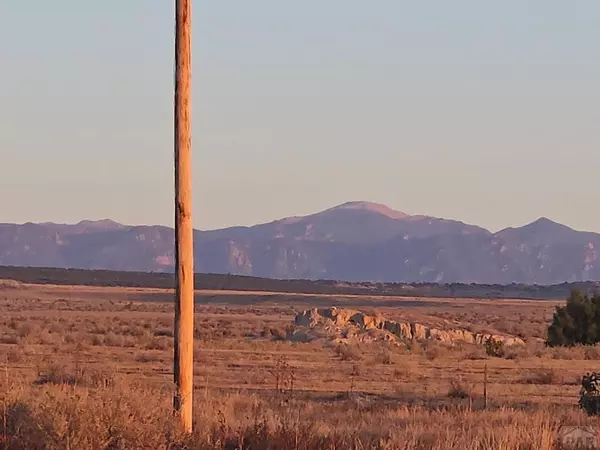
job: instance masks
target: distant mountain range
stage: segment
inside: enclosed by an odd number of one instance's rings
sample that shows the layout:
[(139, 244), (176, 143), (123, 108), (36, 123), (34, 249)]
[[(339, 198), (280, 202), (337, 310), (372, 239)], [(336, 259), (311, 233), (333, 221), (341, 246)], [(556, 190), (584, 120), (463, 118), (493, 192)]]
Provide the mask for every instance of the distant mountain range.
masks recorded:
[[(195, 232), (195, 248), (196, 272), (238, 274), (272, 278), (305, 279), (327, 279), (353, 281), (508, 284), (512, 283), (545, 284), (594, 280), (600, 280), (600, 268), (597, 251), (600, 245), (600, 234), (578, 231), (544, 218), (519, 228), (510, 228), (494, 233), (482, 228), (457, 221), (424, 216), (407, 215), (379, 204), (364, 202), (350, 202), (312, 215), (288, 218), (250, 227), (235, 227), (216, 230)], [(171, 228), (160, 226), (127, 226), (108, 220), (98, 221), (83, 221), (73, 225), (49, 223), (0, 224), (0, 265), (165, 272), (173, 271), (174, 262), (174, 233)]]

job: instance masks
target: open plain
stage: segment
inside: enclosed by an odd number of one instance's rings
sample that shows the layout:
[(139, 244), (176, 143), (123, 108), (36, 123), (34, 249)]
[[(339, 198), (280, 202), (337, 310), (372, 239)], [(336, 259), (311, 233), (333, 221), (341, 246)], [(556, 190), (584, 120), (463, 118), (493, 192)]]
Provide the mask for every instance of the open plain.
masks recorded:
[[(179, 436), (171, 416), (172, 391), (173, 318), (172, 291), (162, 289), (39, 285), (0, 281), (0, 351), (3, 359), (0, 380), (3, 414), (3, 448), (78, 449), (215, 449), (219, 448), (280, 449), (549, 449), (556, 448), (556, 435), (561, 425), (599, 424), (576, 407), (582, 374), (600, 369), (600, 348), (546, 348), (543, 341), (557, 301), (505, 299), (453, 299), (299, 294), (244, 291), (197, 291), (195, 326), (195, 431), (193, 437)], [(335, 307), (364, 311), (396, 320), (412, 320), (428, 326), (519, 336), (526, 344), (504, 348), (492, 355), (483, 345), (425, 340), (339, 342), (327, 336), (293, 340), (295, 316), (307, 309)]]

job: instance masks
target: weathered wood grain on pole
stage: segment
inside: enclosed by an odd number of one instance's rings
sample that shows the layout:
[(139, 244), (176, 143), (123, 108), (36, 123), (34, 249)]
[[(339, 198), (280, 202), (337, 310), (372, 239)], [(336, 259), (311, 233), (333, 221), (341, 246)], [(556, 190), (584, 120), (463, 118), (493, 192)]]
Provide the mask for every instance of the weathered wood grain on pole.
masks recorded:
[(193, 250), (191, 153), (191, 0), (176, 0), (175, 74), (174, 115), (175, 203), (175, 223), (176, 249), (175, 253), (176, 275), (174, 373), (176, 388), (174, 399), (174, 407), (179, 416), (183, 431), (192, 432), (193, 352), (194, 305), (194, 273)]

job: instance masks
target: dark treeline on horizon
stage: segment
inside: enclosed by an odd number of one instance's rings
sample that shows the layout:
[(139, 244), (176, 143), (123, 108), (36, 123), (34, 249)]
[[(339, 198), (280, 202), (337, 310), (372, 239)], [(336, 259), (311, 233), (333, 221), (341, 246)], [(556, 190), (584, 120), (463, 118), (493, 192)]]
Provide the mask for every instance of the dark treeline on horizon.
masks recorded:
[[(565, 299), (573, 289), (588, 292), (597, 291), (599, 284), (595, 282), (564, 283), (550, 286), (515, 284), (505, 285), (494, 285), (451, 283), (447, 284), (421, 283), (346, 282), (332, 280), (272, 279), (230, 274), (205, 274), (197, 273), (195, 277), (195, 289), (217, 290), (261, 291), (291, 293), (354, 295), (389, 295), (423, 297), (501, 298), (544, 299)], [(0, 279), (10, 280), (32, 284), (78, 285), (106, 287), (129, 287), (170, 289), (174, 287), (174, 275), (170, 273), (160, 273), (33, 267), (0, 266)]]

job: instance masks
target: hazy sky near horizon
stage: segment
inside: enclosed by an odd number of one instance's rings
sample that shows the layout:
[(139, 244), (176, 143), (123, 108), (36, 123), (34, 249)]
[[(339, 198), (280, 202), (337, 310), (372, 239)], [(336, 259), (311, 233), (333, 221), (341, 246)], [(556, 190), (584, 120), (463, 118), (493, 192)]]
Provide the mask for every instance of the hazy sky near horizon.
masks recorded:
[[(391, 0), (193, 1), (193, 118), (194, 224), (197, 229), (252, 224), (287, 216), (311, 213), (349, 200), (369, 200), (409, 213), (459, 219), (495, 230), (527, 223), (543, 215), (576, 228), (600, 232), (600, 132), (600, 2), (594, 0), (418, 1)], [(174, 1), (144, 0), (116, 1), (0, 1), (0, 191), (3, 195), (0, 222), (52, 221), (61, 222), (108, 218), (131, 224), (173, 224), (173, 156), (172, 152), (173, 30)]]

